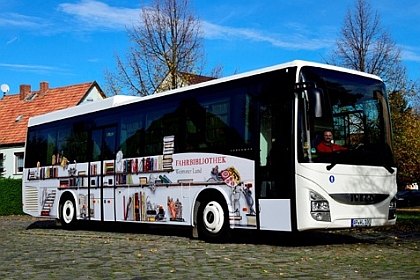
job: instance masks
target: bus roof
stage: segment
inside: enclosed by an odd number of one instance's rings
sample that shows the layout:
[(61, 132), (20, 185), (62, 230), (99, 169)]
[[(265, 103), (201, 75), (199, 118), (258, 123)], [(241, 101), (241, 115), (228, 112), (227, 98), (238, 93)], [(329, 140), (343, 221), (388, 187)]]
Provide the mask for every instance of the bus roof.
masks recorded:
[(323, 68), (366, 77), (382, 81), (379, 77), (374, 75), (358, 71), (326, 64), (311, 62), (300, 60), (295, 60), (293, 61), (272, 66), (238, 74), (222, 78), (212, 80), (160, 93), (143, 97), (119, 95), (97, 101), (84, 103), (78, 106), (68, 108), (33, 117), (29, 119), (28, 126), (35, 126), (43, 123), (47, 123), (80, 115), (82, 115), (128, 104), (161, 97), (200, 88), (218, 84), (247, 77), (291, 67), (298, 67), (299, 69), (304, 66), (309, 66)]

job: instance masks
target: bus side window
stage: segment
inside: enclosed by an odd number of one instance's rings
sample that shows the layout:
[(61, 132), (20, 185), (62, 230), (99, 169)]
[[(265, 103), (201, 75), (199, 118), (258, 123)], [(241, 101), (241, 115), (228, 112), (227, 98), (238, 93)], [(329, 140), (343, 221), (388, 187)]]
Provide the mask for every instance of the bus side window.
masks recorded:
[(205, 146), (204, 142), (205, 140), (203, 135), (204, 131), (205, 122), (205, 109), (195, 103), (194, 106), (188, 107), (186, 111), (185, 126), (185, 150), (196, 150)]
[(121, 127), (120, 136), (120, 147), (125, 157), (133, 157), (140, 156), (144, 155), (144, 135), (145, 133), (142, 120), (143, 120), (144, 116), (137, 112), (129, 112), (126, 116), (122, 117), (120, 127)]

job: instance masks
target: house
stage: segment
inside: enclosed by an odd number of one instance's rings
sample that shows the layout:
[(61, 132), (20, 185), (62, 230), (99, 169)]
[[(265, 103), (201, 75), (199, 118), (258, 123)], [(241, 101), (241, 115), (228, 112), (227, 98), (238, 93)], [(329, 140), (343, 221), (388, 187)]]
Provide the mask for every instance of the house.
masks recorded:
[[(180, 72), (177, 74), (176, 83), (177, 83), (176, 88), (179, 88), (204, 82), (216, 79), (217, 78), (193, 74), (184, 72)], [(166, 76), (166, 77), (158, 87), (154, 93), (159, 93), (172, 89), (173, 87), (171, 84), (171, 76), (170, 74)]]
[(96, 81), (79, 84), (54, 88), (49, 88), (49, 82), (41, 82), (39, 91), (31, 91), (31, 85), (20, 85), (20, 92), (17, 94), (5, 94), (1, 93), (0, 102), (0, 158), (4, 159), (0, 163), (0, 171), (4, 178), (21, 178), (23, 169), (24, 151), (24, 147), (26, 139), (26, 131), (29, 118), (35, 116), (62, 109), (79, 105), (85, 102), (98, 100), (106, 97)]

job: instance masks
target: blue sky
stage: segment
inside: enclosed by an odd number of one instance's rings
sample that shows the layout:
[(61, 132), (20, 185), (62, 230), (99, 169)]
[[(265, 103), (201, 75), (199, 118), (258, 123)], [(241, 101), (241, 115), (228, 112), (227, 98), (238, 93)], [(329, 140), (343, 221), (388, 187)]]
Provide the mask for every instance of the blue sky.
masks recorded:
[[(105, 90), (104, 69), (115, 70), (115, 52), (123, 56), (127, 50), (128, 44), (125, 28), (138, 20), (140, 0), (34, 0), (0, 0), (0, 84), (9, 84), (11, 94), (19, 92), (19, 84), (30, 84), (33, 90), (38, 90), (40, 81), (48, 81), (51, 88), (92, 81), (96, 80)], [(207, 58), (208, 72), (216, 65), (224, 66), (223, 74), (226, 76), (297, 59), (301, 59), (319, 62), (330, 52), (343, 24), (343, 20), (348, 8), (354, 7), (354, 0), (211, 0), (190, 0), (198, 17), (200, 18), (205, 36), (205, 51)], [(418, 80), (420, 75), (420, 1), (404, 0), (370, 0), (370, 4), (381, 16), (382, 27), (387, 28), (395, 41), (402, 50), (403, 62), (407, 67), (410, 78)]]

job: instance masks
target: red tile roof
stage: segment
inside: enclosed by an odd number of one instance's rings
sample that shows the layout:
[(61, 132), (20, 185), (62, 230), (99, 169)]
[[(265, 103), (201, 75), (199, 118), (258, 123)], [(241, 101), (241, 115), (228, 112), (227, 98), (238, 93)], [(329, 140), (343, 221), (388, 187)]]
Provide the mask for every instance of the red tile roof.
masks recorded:
[[(22, 100), (21, 94), (7, 95), (0, 100), (0, 146), (2, 146), (25, 143), (26, 137), (26, 132), (28, 121), (30, 117), (78, 105), (89, 92), (92, 87), (98, 87), (99, 92), (102, 92), (96, 82), (92, 82), (56, 88), (48, 88), (48, 83), (43, 82), (39, 91), (32, 91)], [(41, 93), (42, 88), (47, 90)], [(26, 86), (29, 90), (31, 86)], [(46, 88), (42, 87), (46, 84)], [(19, 116), (22, 116), (19, 121)]]

